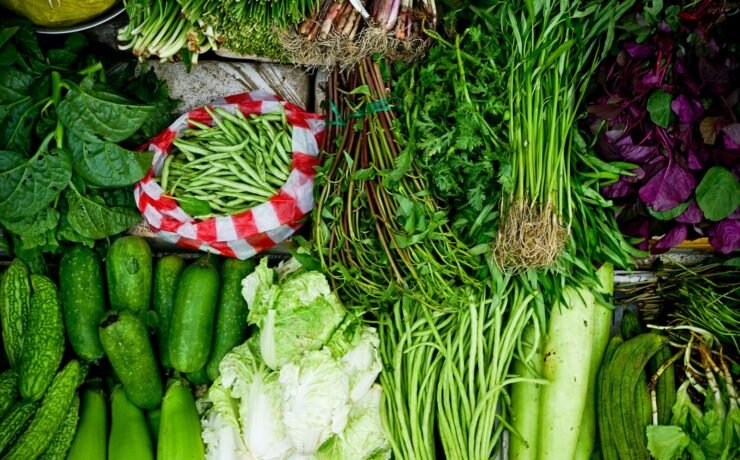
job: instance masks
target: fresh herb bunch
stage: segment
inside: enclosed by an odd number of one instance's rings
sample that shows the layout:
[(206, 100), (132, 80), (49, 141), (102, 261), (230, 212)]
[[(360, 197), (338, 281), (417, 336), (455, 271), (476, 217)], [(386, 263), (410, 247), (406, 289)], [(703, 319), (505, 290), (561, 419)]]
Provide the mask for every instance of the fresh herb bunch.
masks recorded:
[(429, 191), (424, 177), (411, 162), (408, 155), (404, 156), (392, 130), (395, 115), (388, 101), (389, 93), (379, 64), (367, 58), (343, 80), (335, 73), (330, 83), (329, 97), (340, 104), (329, 118), (330, 128), (327, 134), (325, 161), (317, 179), (319, 193), (314, 211), (314, 238), (322, 265), (336, 286), (353, 304), (382, 309), (405, 295), (412, 296), (429, 308), (457, 310), (467, 295), (467, 287), (478, 285), (475, 274), (480, 266), (479, 258), (451, 231), (446, 210)]
[(94, 241), (126, 230), (140, 220), (129, 186), (144, 176), (151, 163), (151, 155), (128, 150), (164, 128), (173, 105), (164, 86), (151, 71), (142, 71), (135, 77), (133, 65), (113, 65), (105, 69), (102, 62), (89, 53), (85, 37), (78, 34), (70, 35), (61, 48), (41, 49), (30, 23), (18, 21), (4, 21), (0, 33), (0, 151), (0, 226), (11, 235), (15, 253), (30, 257), (43, 251), (57, 251), (64, 240), (92, 245)]
[(452, 224), (471, 245), (490, 243), (496, 233), (492, 223), (495, 219), (504, 181), (508, 178), (508, 157), (505, 122), (508, 117), (508, 104), (505, 75), (506, 57), (500, 35), (474, 25), (453, 38), (446, 39), (432, 31), (427, 32), (436, 41), (426, 59), (417, 64), (398, 63), (394, 70), (393, 96), (400, 123), (396, 130), (404, 148), (402, 155), (408, 155), (429, 180), (430, 190), (440, 199), (450, 204)]
[(715, 250), (730, 253), (740, 248), (740, 127), (738, 122), (740, 89), (740, 42), (732, 35), (740, 25), (737, 15), (727, 15), (722, 2), (692, 2), (689, 7), (654, 1), (643, 3), (643, 7), (623, 24), (617, 53), (602, 66), (589, 109), (592, 130), (599, 135), (598, 154), (605, 159), (632, 163), (631, 173), (603, 189), (604, 196), (614, 200), (620, 206), (619, 221), (624, 233), (639, 238), (641, 248), (647, 249), (651, 237), (663, 235), (652, 247), (653, 252), (663, 252), (687, 239), (707, 236)]

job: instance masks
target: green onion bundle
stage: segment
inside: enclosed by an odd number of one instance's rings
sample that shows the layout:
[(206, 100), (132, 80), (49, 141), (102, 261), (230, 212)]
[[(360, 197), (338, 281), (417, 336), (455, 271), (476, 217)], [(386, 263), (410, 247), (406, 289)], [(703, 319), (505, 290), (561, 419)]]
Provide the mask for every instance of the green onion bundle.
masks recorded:
[(215, 123), (213, 127), (191, 120), (187, 122), (195, 128), (185, 130), (173, 142), (173, 151), (166, 159), (161, 176), (156, 179), (165, 192), (178, 201), (183, 209), (196, 218), (236, 214), (267, 201), (288, 179), (292, 166), (292, 128), (285, 118), (284, 112), (245, 116), (238, 110), (233, 114), (217, 107), (212, 111), (206, 106)]
[(117, 38), (119, 50), (131, 50), (134, 55), (143, 60), (155, 55), (162, 60), (172, 60), (180, 55), (184, 60), (188, 54), (190, 58), (189, 63), (197, 63), (198, 55), (218, 46), (216, 41), (203, 32), (194, 22), (189, 20), (182, 15), (180, 5), (174, 0), (126, 0), (124, 4), (129, 18), (129, 23), (118, 31)]
[(540, 269), (552, 266), (561, 254), (569, 235), (573, 209), (571, 181), (571, 155), (573, 126), (590, 76), (603, 53), (607, 52), (613, 39), (615, 22), (635, 1), (631, 0), (620, 3), (616, 1), (576, 0), (556, 1), (511, 0), (478, 13), (483, 17), (493, 17), (493, 9), (504, 8), (492, 24), (506, 30), (511, 52), (508, 90), (510, 111), (509, 136), (512, 159), (512, 190), (502, 203), (503, 218), (494, 248), (495, 260), (502, 267), (524, 270), (530, 268)]

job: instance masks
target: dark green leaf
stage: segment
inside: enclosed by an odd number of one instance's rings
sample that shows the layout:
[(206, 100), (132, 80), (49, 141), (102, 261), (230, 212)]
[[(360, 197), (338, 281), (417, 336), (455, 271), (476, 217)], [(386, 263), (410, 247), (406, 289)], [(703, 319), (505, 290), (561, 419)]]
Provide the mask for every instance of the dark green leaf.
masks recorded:
[(76, 232), (72, 226), (67, 218), (66, 214), (62, 214), (59, 229), (57, 233), (57, 237), (61, 240), (64, 240), (76, 243), (80, 243), (85, 245), (89, 247), (93, 247), (95, 242), (94, 238), (87, 238)]
[(740, 204), (740, 184), (729, 170), (719, 166), (716, 166), (709, 169), (695, 191), (697, 203), (708, 220), (715, 221), (719, 221), (724, 219), (737, 209)]
[(59, 220), (59, 213), (54, 209), (49, 207), (42, 210), (35, 215), (23, 218), (16, 221), (10, 221), (4, 222), (4, 226), (11, 232), (23, 236), (28, 236), (42, 234), (57, 228)]
[(152, 152), (134, 152), (109, 142), (104, 143), (88, 142), (69, 132), (67, 140), (68, 146), (73, 160), (75, 172), (95, 186), (112, 188), (132, 185), (144, 177), (152, 162)]
[(35, 104), (31, 99), (27, 97), (10, 104), (0, 106), (0, 149), (21, 152), (27, 155), (31, 153), (31, 136), (36, 118), (41, 109), (40, 104)]
[(13, 65), (16, 61), (18, 57), (18, 53), (17, 49), (14, 44), (10, 43), (0, 48), (0, 67), (4, 67)]
[(316, 271), (322, 270), (321, 261), (315, 257), (314, 257), (309, 254), (292, 250), (289, 250), (290, 254), (307, 270)]
[(137, 211), (126, 208), (113, 207), (109, 208), (100, 197), (89, 193), (85, 197), (74, 187), (70, 187), (65, 194), (68, 207), (67, 218), (72, 229), (78, 234), (85, 238), (96, 239), (102, 239), (122, 232), (132, 227), (142, 219)]
[(65, 153), (56, 149), (49, 153), (42, 152), (29, 159), (18, 153), (6, 151), (0, 152), (0, 221), (16, 220), (36, 214), (51, 203), (68, 183), (71, 177), (72, 166), (69, 159)]
[(13, 27), (3, 27), (0, 31), (0, 48), (4, 45), (13, 37), (20, 28), (18, 25)]
[(95, 89), (87, 88), (84, 81), (80, 86), (74, 85), (58, 106), (57, 113), (63, 124), (85, 140), (92, 142), (99, 142), (101, 137), (104, 141), (119, 142), (126, 140), (135, 133), (155, 110), (154, 106), (137, 104), (125, 98), (102, 89)]
[(647, 102), (647, 109), (650, 114), (651, 120), (657, 125), (666, 128), (669, 126), (672, 114), (671, 107), (672, 96), (659, 88), (652, 93)]
[(206, 201), (195, 198), (189, 197), (178, 197), (177, 200), (179, 205), (185, 212), (191, 216), (196, 217), (210, 215), (212, 211), (210, 204)]
[(691, 200), (679, 204), (670, 210), (661, 212), (653, 210), (649, 205), (647, 208), (649, 213), (654, 217), (660, 220), (668, 221), (672, 220), (684, 212), (691, 204)]

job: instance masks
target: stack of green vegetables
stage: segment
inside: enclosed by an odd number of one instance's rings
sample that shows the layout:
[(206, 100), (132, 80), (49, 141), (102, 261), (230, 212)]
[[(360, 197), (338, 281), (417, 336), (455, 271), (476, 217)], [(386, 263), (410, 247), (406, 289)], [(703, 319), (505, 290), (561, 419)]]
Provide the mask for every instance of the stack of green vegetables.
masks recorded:
[(214, 120), (213, 127), (194, 120), (187, 120), (192, 128), (181, 131), (181, 136), (174, 140), (172, 153), (166, 159), (161, 176), (156, 179), (167, 193), (179, 202), (180, 206), (193, 217), (202, 218), (211, 216), (236, 214), (267, 201), (286, 183), (292, 168), (292, 127), (287, 121), (284, 111), (258, 115), (253, 114), (247, 117), (238, 109), (233, 114), (218, 107), (211, 109), (206, 105), (205, 109)]

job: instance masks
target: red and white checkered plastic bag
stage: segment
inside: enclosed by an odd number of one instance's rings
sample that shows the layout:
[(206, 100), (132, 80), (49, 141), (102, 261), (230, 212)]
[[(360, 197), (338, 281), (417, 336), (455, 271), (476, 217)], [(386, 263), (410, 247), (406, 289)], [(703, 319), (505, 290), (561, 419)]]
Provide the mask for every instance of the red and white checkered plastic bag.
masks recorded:
[(319, 151), (324, 133), (324, 121), (321, 115), (307, 112), (267, 91), (260, 90), (227, 97), (212, 103), (209, 107), (219, 107), (233, 113), (238, 110), (245, 114), (263, 114), (285, 110), (287, 120), (292, 126), (292, 170), (286, 183), (266, 202), (235, 215), (196, 220), (178, 206), (177, 201), (165, 195), (163, 189), (152, 179), (160, 175), (166, 158), (170, 154), (173, 141), (183, 129), (190, 128), (186, 120), (193, 120), (212, 125), (212, 118), (204, 108), (199, 108), (182, 115), (168, 128), (141, 148), (154, 152), (153, 164), (148, 173), (134, 188), (134, 196), (138, 207), (151, 229), (162, 239), (179, 245), (231, 257), (245, 259), (265, 250), (288, 238), (301, 226), (303, 217), (308, 214), (314, 205), (313, 192), (315, 169), (319, 162)]

